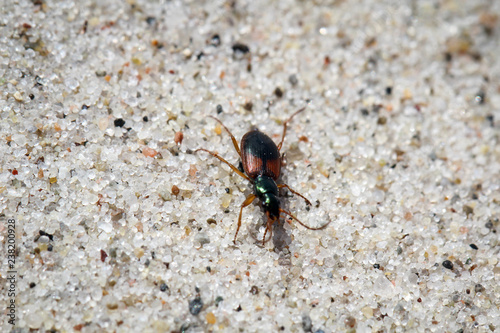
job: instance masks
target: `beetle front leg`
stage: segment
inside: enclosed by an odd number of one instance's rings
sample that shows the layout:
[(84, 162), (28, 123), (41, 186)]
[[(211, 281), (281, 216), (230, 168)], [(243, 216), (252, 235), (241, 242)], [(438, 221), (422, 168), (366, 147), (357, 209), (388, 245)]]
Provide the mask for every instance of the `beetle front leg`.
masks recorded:
[(210, 151), (206, 149), (202, 148), (198, 148), (198, 149), (194, 151), (195, 153), (199, 151), (204, 151), (210, 154), (218, 159), (222, 162), (226, 164), (235, 172), (242, 177), (253, 183), (253, 181), (236, 167), (227, 161), (218, 154), (218, 153)]
[(245, 199), (245, 200), (242, 204), (240, 210), (238, 221), (237, 229), (236, 233), (234, 237), (233, 243), (236, 244), (236, 240), (239, 230), (241, 226), (241, 220), (243, 208), (249, 205), (255, 200), (256, 196), (257, 195), (251, 194)]

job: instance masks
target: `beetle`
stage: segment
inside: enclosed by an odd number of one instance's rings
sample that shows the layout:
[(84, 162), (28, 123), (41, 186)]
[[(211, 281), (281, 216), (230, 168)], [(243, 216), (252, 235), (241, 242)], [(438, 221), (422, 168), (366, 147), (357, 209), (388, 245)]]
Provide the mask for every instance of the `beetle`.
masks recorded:
[(217, 121), (226, 131), (230, 136), (235, 149), (240, 157), (243, 170), (241, 170), (221, 157), (218, 153), (202, 148), (198, 148), (195, 152), (202, 151), (206, 152), (229, 166), (235, 173), (244, 178), (254, 185), (254, 193), (250, 194), (241, 205), (236, 233), (233, 241), (236, 245), (236, 240), (241, 224), (242, 214), (243, 208), (249, 205), (258, 197), (267, 217), (266, 229), (263, 237), (262, 244), (265, 245), (267, 232), (272, 233), (271, 228), (274, 222), (278, 220), (281, 214), (287, 215), (304, 227), (311, 230), (320, 230), (326, 228), (330, 221), (317, 228), (308, 226), (302, 222), (288, 211), (281, 208), (279, 197), (279, 188), (286, 188), (294, 194), (299, 196), (304, 199), (307, 205), (311, 205), (310, 201), (302, 195), (292, 189), (286, 184), (277, 184), (276, 182), (280, 175), (283, 156), (281, 154), (281, 149), (286, 135), (288, 123), (298, 114), (304, 111), (305, 107), (300, 109), (293, 114), (284, 122), (282, 137), (280, 142), (277, 146), (272, 139), (264, 133), (257, 129), (247, 132), (242, 138), (239, 147), (237, 141), (233, 135), (225, 125), (218, 119), (212, 116), (209, 116)]

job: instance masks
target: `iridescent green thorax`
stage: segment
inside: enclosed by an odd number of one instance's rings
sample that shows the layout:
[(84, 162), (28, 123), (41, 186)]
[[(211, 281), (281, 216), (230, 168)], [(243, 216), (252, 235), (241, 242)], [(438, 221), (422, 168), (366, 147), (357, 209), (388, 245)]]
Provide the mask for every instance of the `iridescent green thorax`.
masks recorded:
[(256, 193), (260, 200), (264, 209), (269, 215), (273, 220), (278, 218), (279, 216), (280, 203), (278, 197), (278, 188), (275, 182), (272, 178), (265, 176), (258, 176), (255, 180), (254, 184)]
[(265, 194), (273, 194), (277, 196), (278, 194), (278, 188), (275, 182), (272, 178), (265, 176), (258, 176), (255, 180), (254, 184), (255, 186), (255, 190), (256, 194), (260, 197)]

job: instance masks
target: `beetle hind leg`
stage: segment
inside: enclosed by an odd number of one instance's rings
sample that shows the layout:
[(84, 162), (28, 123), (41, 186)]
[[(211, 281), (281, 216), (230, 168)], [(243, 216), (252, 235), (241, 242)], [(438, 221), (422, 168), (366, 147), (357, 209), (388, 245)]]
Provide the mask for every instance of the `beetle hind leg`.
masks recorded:
[(310, 206), (311, 205), (312, 205), (310, 201), (301, 194), (297, 192), (292, 189), (286, 184), (277, 184), (278, 188), (287, 188), (289, 191), (305, 200), (306, 204)]
[(280, 212), (285, 214), (289, 216), (301, 225), (307, 229), (312, 230), (321, 230), (325, 228), (329, 225), (331, 221), (330, 221), (319, 227), (311, 227), (307, 225), (302, 222), (297, 218), (289, 212), (284, 210), (280, 208)]

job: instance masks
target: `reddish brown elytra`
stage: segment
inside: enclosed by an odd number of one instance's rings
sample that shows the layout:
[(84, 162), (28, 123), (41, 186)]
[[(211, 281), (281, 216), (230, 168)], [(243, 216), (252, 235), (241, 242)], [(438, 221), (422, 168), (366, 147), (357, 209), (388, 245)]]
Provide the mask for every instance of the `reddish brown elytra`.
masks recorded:
[(200, 151), (204, 151), (210, 154), (229, 166), (237, 174), (251, 182), (254, 186), (254, 194), (250, 194), (242, 204), (240, 210), (237, 229), (234, 239), (234, 244), (241, 225), (241, 220), (243, 208), (249, 205), (258, 197), (268, 219), (262, 242), (263, 246), (266, 241), (267, 232), (271, 233), (271, 228), (274, 222), (278, 220), (281, 213), (289, 216), (305, 228), (312, 230), (320, 230), (325, 228), (330, 222), (328, 222), (320, 227), (314, 228), (306, 225), (289, 212), (280, 208), (279, 193), (279, 188), (285, 188), (304, 199), (308, 205), (312, 204), (305, 197), (293, 190), (286, 184), (276, 184), (277, 179), (279, 178), (282, 161), (280, 150), (284, 141), (287, 129), (287, 124), (291, 121), (293, 117), (305, 110), (304, 107), (290, 116), (284, 123), (283, 132), (281, 141), (277, 146), (270, 137), (256, 129), (245, 134), (241, 140), (240, 147), (232, 134), (220, 120), (214, 117), (211, 117), (221, 124), (231, 137), (234, 147), (241, 159), (244, 171), (244, 173), (216, 153), (202, 148), (197, 149), (195, 152)]

